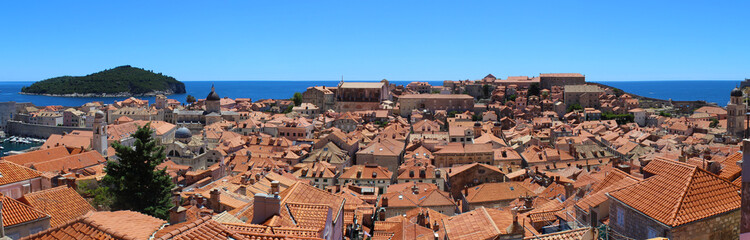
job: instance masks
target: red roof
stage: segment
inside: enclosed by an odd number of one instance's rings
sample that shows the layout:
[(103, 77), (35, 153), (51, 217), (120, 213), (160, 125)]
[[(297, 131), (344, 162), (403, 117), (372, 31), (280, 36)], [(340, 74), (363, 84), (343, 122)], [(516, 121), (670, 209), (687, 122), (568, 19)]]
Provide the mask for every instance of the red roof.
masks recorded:
[(25, 194), (20, 200), (37, 209), (44, 211), (52, 217), (50, 221), (50, 227), (54, 228), (84, 215), (90, 211), (95, 211), (97, 210), (93, 207), (73, 189), (66, 186), (62, 186), (54, 188)]
[(53, 147), (48, 149), (43, 149), (29, 152), (10, 156), (6, 156), (1, 159), (3, 159), (20, 165), (24, 165), (29, 163), (43, 161), (69, 156), (70, 154), (66, 147), (62, 146), (57, 147)]
[(613, 198), (660, 222), (673, 227), (688, 223), (730, 211), (739, 209), (741, 199), (738, 186), (707, 171), (688, 164), (660, 158), (655, 158), (643, 170), (656, 174), (636, 184), (613, 192), (608, 194)]
[(19, 224), (46, 218), (49, 218), (50, 216), (44, 213), (17, 200), (11, 198), (4, 195), (0, 195), (2, 203), (2, 209), (3, 226), (7, 228), (7, 227)]
[(32, 169), (30, 169), (8, 161), (0, 161), (0, 185), (4, 185), (8, 184), (22, 181), (41, 177), (41, 173)]

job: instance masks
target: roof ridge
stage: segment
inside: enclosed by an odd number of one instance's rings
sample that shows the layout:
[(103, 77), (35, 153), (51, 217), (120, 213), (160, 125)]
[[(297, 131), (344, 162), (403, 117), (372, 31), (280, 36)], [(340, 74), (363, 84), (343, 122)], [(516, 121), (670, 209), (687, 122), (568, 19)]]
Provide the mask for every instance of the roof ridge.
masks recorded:
[[(475, 187), (479, 187), (479, 189), (476, 189), (476, 192), (478, 192), (482, 190), (484, 188), (485, 184), (481, 184)], [(480, 194), (474, 194), (474, 196), (471, 196), (473, 197), (469, 200), (467, 201), (472, 201)], [(468, 191), (467, 192), (468, 194)]]
[(49, 228), (39, 232), (30, 235), (24, 238), (28, 239), (32, 239), (43, 235), (50, 232), (63, 228), (80, 221), (84, 223), (85, 224), (90, 225), (90, 224), (84, 221), (86, 219), (84, 214), (84, 216), (80, 216), (73, 219), (71, 219), (62, 224), (58, 226), (53, 228)]
[(674, 224), (676, 218), (678, 213), (684, 202), (685, 198), (686, 195), (691, 186), (698, 168), (697, 166), (693, 166), (692, 169), (692, 175), (691, 173), (688, 177), (687, 185), (686, 183), (683, 189), (682, 187), (682, 192), (679, 198), (677, 203), (670, 214), (670, 218), (668, 220), (670, 225)]
[(178, 228), (165, 234), (159, 238), (157, 239), (168, 239), (176, 236), (180, 234), (188, 232), (201, 225), (209, 221), (211, 217), (212, 216), (205, 216)]
[(28, 195), (34, 196), (38, 194), (50, 192), (52, 192), (52, 190), (65, 189), (70, 188), (66, 185), (63, 185), (59, 186), (47, 189), (27, 193), (22, 196), (23, 197), (30, 196)]
[(496, 232), (498, 235), (502, 233), (498, 227), (497, 226), (497, 225), (484, 207), (480, 207), (481, 210), (485, 216), (490, 222), (493, 228)]

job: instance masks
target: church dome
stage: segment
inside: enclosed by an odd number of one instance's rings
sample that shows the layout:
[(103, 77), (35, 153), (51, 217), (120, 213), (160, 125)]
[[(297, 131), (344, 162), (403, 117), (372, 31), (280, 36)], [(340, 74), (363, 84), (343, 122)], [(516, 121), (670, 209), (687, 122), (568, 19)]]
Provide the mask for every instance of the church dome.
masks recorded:
[(99, 110), (95, 112), (95, 119), (104, 118), (105, 116), (104, 112), (100, 110)]
[(214, 86), (212, 86), (211, 91), (206, 98), (207, 101), (219, 101), (220, 99), (219, 95), (215, 92)]
[(184, 127), (179, 127), (175, 132), (175, 138), (181, 139), (185, 139), (193, 137), (191, 132), (188, 128)]
[(735, 97), (741, 97), (743, 96), (743, 92), (738, 88), (734, 88), (731, 92), (730, 96)]

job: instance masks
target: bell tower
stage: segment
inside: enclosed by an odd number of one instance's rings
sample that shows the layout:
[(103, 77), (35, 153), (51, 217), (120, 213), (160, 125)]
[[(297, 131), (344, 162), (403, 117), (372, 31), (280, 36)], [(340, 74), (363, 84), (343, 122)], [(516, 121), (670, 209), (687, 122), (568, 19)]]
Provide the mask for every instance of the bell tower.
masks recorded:
[(730, 101), (727, 106), (727, 133), (739, 138), (744, 138), (745, 127), (745, 123), (744, 121), (746, 117), (747, 107), (743, 100), (743, 92), (738, 88), (734, 88), (730, 94)]
[(106, 157), (108, 155), (107, 152), (108, 146), (107, 141), (108, 137), (107, 132), (107, 126), (105, 114), (100, 110), (95, 113), (95, 117), (93, 125), (92, 149), (98, 152)]

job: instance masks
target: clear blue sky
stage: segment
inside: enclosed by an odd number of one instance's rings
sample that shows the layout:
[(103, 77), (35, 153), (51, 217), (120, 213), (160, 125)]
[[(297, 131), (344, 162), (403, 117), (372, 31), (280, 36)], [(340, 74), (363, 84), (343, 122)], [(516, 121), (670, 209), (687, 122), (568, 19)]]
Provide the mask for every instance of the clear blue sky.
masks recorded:
[(416, 80), (477, 79), (489, 73), (499, 77), (523, 75), (534, 76), (541, 72), (581, 72), (594, 81), (606, 80), (739, 79), (750, 77), (750, 1), (517, 1), (199, 1), (122, 1), (99, 1), (1, 1), (0, 6), (0, 81), (33, 81), (61, 75), (83, 75), (108, 68), (127, 64), (161, 72), (185, 81), (196, 80), (337, 80), (341, 75), (350, 80)]

